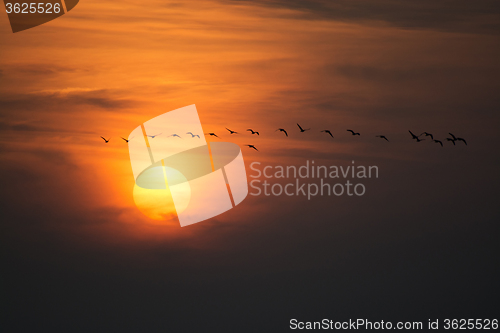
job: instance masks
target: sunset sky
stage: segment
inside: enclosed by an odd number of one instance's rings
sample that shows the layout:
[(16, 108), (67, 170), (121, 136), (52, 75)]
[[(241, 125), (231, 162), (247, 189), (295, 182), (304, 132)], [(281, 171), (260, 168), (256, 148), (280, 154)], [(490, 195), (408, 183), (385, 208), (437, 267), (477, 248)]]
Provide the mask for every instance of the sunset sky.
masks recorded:
[[(12, 34), (7, 14), (0, 15), (0, 150), (3, 270), (1, 277), (8, 326), (32, 331), (36, 328), (72, 331), (151, 331), (191, 327), (232, 331), (286, 331), (290, 318), (306, 320), (365, 318), (392, 320), (419, 320), (453, 318), (487, 318), (498, 314), (499, 153), (500, 97), (500, 7), (496, 1), (314, 1), (294, 0), (146, 2), (82, 0), (70, 13), (38, 27)], [(195, 103), (204, 131), (218, 133), (220, 140), (240, 144), (249, 176), (252, 161), (268, 165), (304, 165), (308, 159), (322, 165), (378, 165), (380, 178), (365, 181), (367, 192), (363, 197), (282, 197), (248, 196), (239, 206), (222, 215), (181, 229), (176, 219), (153, 221), (138, 210), (133, 199), (134, 181), (125, 137), (136, 127), (159, 114)], [(418, 134), (427, 131), (444, 142), (444, 148), (428, 140), (418, 143), (411, 140), (408, 130)], [(450, 132), (467, 140), (468, 146), (444, 141)], [(299, 134), (296, 123), (313, 130)], [(335, 139), (318, 131), (330, 128)], [(250, 135), (246, 128), (258, 130), (261, 135)], [(290, 137), (285, 137), (277, 128), (286, 128)], [(225, 127), (241, 132), (231, 136)], [(107, 145), (99, 136), (112, 137)], [(362, 133), (352, 137), (345, 129)], [(386, 135), (389, 143), (374, 136)]]

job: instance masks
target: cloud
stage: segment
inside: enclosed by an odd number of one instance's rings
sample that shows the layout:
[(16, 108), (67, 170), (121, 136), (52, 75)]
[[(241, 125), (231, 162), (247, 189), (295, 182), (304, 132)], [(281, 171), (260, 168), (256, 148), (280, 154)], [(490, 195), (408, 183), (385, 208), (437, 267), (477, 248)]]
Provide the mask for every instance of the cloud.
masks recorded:
[(14, 66), (10, 66), (13, 72), (17, 72), (24, 75), (54, 75), (62, 73), (73, 73), (81, 71), (81, 70), (74, 68), (59, 65), (55, 64), (49, 64), (38, 63), (34, 64), (27, 64)]
[(70, 106), (88, 105), (97, 107), (106, 110), (126, 109), (135, 105), (135, 101), (121, 97), (119, 92), (105, 89), (95, 90), (87, 90), (79, 89), (77, 90), (66, 90), (45, 92), (41, 92), (13, 95), (15, 96), (0, 95), (0, 109), (7, 110), (17, 110), (15, 111), (25, 110), (30, 111), (43, 109), (62, 110)]
[(297, 16), (304, 19), (317, 19), (341, 21), (354, 21), (358, 22), (369, 21), (381, 21), (397, 27), (408, 29), (431, 29), (456, 32), (495, 34), (500, 34), (500, 6), (498, 2), (493, 0), (471, 1), (462, 0), (450, 2), (442, 0), (403, 1), (386, 0), (376, 1), (365, 0), (359, 1), (342, 0), (338, 1), (318, 0), (313, 1), (299, 0), (257, 0), (253, 1), (241, 0), (229, 0), (230, 3), (240, 3), (279, 8), (284, 8), (297, 11)]

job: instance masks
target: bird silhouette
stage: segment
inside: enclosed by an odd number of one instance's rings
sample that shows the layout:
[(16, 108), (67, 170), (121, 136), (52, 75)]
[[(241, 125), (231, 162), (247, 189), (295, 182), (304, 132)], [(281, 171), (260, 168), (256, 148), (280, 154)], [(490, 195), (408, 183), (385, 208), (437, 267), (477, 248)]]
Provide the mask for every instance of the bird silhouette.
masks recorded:
[(255, 134), (260, 135), (259, 132), (255, 131), (251, 129), (247, 129), (247, 131), (251, 131), (251, 134)]
[(198, 135), (196, 135), (190, 132), (185, 133), (188, 134), (190, 134), (192, 138), (196, 137), (200, 138), (200, 136)]
[(447, 141), (451, 141), (453, 144), (454, 146), (455, 144), (456, 139), (450, 138), (446, 138)]
[(410, 135), (411, 133), (412, 139), (416, 139), (417, 141), (418, 142), (419, 142), (418, 138), (420, 137), (418, 136), (417, 136), (409, 130)]
[(330, 130), (323, 130), (319, 132), (324, 132), (328, 134), (333, 138), (333, 136)]
[(173, 134), (168, 137), (175, 137), (182, 138), (180, 136), (176, 134)]
[(430, 136), (432, 141), (433, 139), (434, 141), (433, 136), (432, 134), (427, 132), (424, 132), (418, 136), (422, 136), (420, 135)]
[(108, 143), (110, 139), (105, 139), (102, 135), (101, 138), (106, 142), (104, 143)]
[(238, 134), (238, 132), (230, 130), (231, 129), (226, 128), (230, 133), (231, 134)]
[(287, 137), (288, 137), (288, 135), (285, 129), (281, 128), (277, 129), (276, 131), (284, 132)]
[(352, 133), (352, 135), (360, 135), (360, 133), (356, 132), (355, 132), (352, 130), (348, 129), (347, 131)]
[(128, 143), (129, 141), (129, 140), (122, 137), (121, 138)]
[(382, 139), (386, 139), (384, 140), (389, 141), (386, 137), (387, 136), (382, 135), (378, 135), (375, 137), (378, 137)]
[(163, 133), (158, 133), (160, 134), (152, 135), (147, 135), (148, 137), (155, 138), (155, 137), (160, 135)]
[(216, 136), (214, 137), (220, 138), (214, 133), (205, 133), (205, 135)]
[(443, 144), (442, 141), (433, 139), (434, 142), (437, 143), (439, 143), (443, 148)]
[(464, 145), (467, 145), (467, 143), (465, 139), (461, 138), (456, 138), (457, 141), (462, 141), (466, 144)]
[(310, 130), (310, 128), (306, 129), (304, 129), (297, 123), (298, 128), (299, 126), (300, 132), (304, 132), (308, 130)]
[(258, 149), (253, 145), (245, 145), (247, 146), (254, 149), (258, 151)]

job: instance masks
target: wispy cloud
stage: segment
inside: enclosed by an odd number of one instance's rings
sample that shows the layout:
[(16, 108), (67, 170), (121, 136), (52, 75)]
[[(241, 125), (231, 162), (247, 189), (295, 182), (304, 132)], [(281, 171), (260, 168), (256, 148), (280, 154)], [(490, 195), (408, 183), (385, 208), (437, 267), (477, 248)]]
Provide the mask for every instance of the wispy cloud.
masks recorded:
[(446, 31), (475, 33), (500, 34), (500, 6), (498, 1), (492, 0), (469, 1), (465, 0), (453, 1), (437, 0), (403, 1), (386, 0), (376, 1), (365, 0), (359, 1), (339, 0), (341, 1), (317, 0), (222, 0), (227, 3), (242, 4), (264, 6), (272, 8), (283, 8), (294, 10), (296, 13), (279, 13), (279, 15), (286, 15), (303, 19), (347, 21), (363, 23), (384, 22), (397, 27), (408, 29), (433, 29)]
[(103, 89), (68, 88), (57, 90), (58, 89), (44, 90), (27, 94), (9, 95), (0, 95), (0, 108), (4, 113), (13, 110), (19, 111), (24, 110), (31, 110), (50, 109), (54, 111), (65, 111), (65, 107), (76, 107), (84, 105), (93, 106), (103, 110), (118, 110), (125, 111), (126, 109), (136, 105), (136, 101), (121, 96), (120, 92)]

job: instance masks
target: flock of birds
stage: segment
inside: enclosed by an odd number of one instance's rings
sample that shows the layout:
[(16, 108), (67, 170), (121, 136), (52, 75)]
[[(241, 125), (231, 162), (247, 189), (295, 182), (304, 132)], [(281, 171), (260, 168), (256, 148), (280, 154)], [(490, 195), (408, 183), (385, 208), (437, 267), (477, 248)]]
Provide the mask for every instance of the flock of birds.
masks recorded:
[[(433, 134), (426, 132), (424, 132), (419, 135), (415, 135), (413, 132), (409, 131), (411, 138), (417, 142), (420, 142), (426, 140), (421, 138), (422, 136), (429, 137), (435, 143), (439, 143), (443, 148), (443, 142), (434, 138)], [(457, 137), (451, 133), (447, 133), (451, 136), (446, 138), (446, 141), (451, 141), (455, 146), (457, 141), (462, 141), (466, 146), (467, 144), (466, 140), (460, 137)], [(347, 132), (350, 132), (352, 136), (360, 136), (360, 133), (350, 129), (347, 129)], [(304, 129), (297, 123), (300, 133), (306, 132), (307, 131), (312, 129), (310, 128)], [(334, 137), (331, 131), (327, 129), (319, 131), (330, 135), (333, 139)], [(284, 133), (288, 138), (288, 134), (286, 130), (282, 128), (277, 128), (275, 132), (279, 131)], [(385, 140), (389, 142), (388, 138), (384, 135), (376, 135), (375, 137)], [(255, 134), (260, 135), (259, 131), (255, 131), (252, 129), (246, 129), (253, 135)], [(230, 129), (226, 127), (226, 130), (230, 132), (230, 134), (239, 134), (238, 132)], [(200, 138), (200, 136), (191, 132), (187, 132), (192, 138), (196, 137)], [(162, 133), (152, 135), (146, 135), (153, 139), (158, 136), (164, 134)], [(211, 132), (212, 133), (205, 133), (205, 135), (213, 136), (219, 138), (215, 133)], [(178, 134), (172, 134), (167, 137), (175, 137), (182, 138)], [(258, 150), (254, 145), (244, 145), (253, 149)], [(110, 139), (107, 139), (102, 136), (100, 137), (106, 142), (104, 143), (108, 143)], [(129, 140), (122, 137), (120, 138), (128, 143)]]

